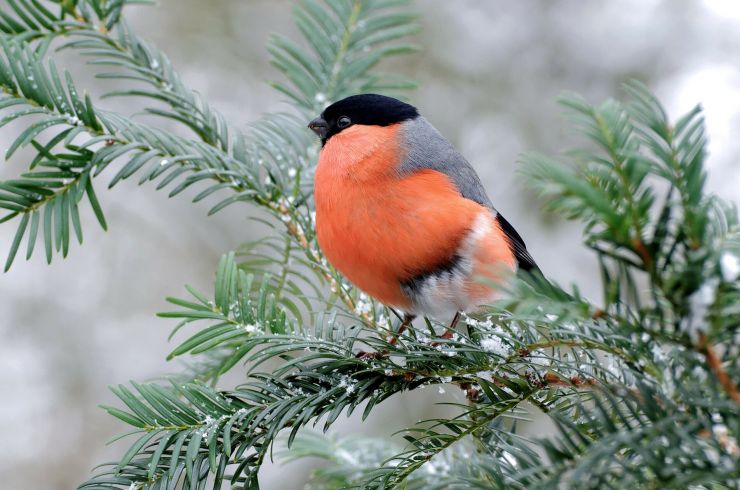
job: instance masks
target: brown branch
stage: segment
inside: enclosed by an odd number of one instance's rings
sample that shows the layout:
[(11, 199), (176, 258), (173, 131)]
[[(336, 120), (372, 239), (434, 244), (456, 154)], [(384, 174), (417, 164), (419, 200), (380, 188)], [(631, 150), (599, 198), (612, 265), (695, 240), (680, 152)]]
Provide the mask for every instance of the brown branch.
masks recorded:
[(632, 239), (632, 245), (633, 247), (640, 257), (644, 264), (646, 269), (650, 270), (653, 262), (652, 258), (643, 241), (639, 238)]
[(740, 393), (735, 383), (729, 376), (723, 367), (720, 359), (715, 350), (713, 345), (709, 343), (707, 338), (703, 333), (699, 333), (699, 350), (703, 353), (707, 360), (707, 363), (717, 379), (731, 399), (740, 404)]
[(577, 387), (592, 386), (597, 383), (594, 379), (576, 375), (572, 376), (566, 380), (552, 371), (549, 371), (544, 375), (542, 379), (546, 386), (560, 386)]
[(541, 348), (564, 347), (578, 348), (599, 350), (605, 352), (613, 354), (625, 360), (629, 360), (629, 358), (623, 350), (616, 347), (613, 347), (584, 339), (559, 339), (555, 338), (536, 342), (524, 346), (520, 348), (515, 352), (506, 358), (506, 363), (510, 363), (518, 358), (527, 357), (534, 351)]

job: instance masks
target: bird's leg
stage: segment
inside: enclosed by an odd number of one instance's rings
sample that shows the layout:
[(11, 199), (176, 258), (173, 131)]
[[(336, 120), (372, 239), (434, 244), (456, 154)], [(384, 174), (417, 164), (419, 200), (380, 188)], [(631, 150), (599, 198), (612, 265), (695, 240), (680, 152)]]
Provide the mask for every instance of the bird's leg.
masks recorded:
[[(405, 314), (402, 321), (393, 337), (389, 341), (390, 344), (394, 346), (397, 341), (399, 337), (411, 323), (414, 319), (416, 315)], [(365, 360), (372, 359), (378, 359), (383, 358), (388, 356), (388, 351), (376, 352), (367, 352), (361, 351), (356, 354), (357, 358)]]
[(390, 340), (389, 343), (394, 346), (399, 336), (402, 334), (415, 318), (415, 315), (405, 314), (404, 317), (395, 334)]
[(459, 311), (457, 311), (450, 324), (447, 328), (445, 332), (441, 337), (443, 339), (451, 339), (455, 331), (456, 326), (459, 321), (461, 315)]
[[(445, 332), (438, 338), (447, 340), (452, 338), (455, 331), (455, 328), (459, 320), (461, 315), (458, 310), (453, 318), (449, 326), (445, 328)], [(430, 344), (433, 348), (441, 344), (435, 341)], [(434, 333), (433, 329), (431, 333)]]

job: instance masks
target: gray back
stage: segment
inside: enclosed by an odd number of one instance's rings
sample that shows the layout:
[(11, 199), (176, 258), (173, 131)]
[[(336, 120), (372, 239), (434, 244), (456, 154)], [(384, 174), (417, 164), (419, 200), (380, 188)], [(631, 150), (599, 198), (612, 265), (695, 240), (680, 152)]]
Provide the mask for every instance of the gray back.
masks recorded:
[(465, 158), (421, 115), (416, 118), (403, 122), (400, 129), (401, 145), (406, 153), (399, 168), (400, 174), (405, 175), (424, 169), (431, 169), (446, 174), (453, 182), (463, 196), (495, 211), (476, 172)]
[[(486, 193), (478, 176), (472, 167), (458, 151), (423, 117), (419, 117), (401, 123), (400, 142), (405, 153), (398, 171), (404, 176), (423, 169), (431, 169), (446, 174), (453, 182), (463, 197), (467, 198), (491, 209), (499, 226), (508, 239), (512, 252), (517, 260), (519, 269), (527, 271), (540, 271), (535, 262), (527, 250), (524, 242), (521, 237), (506, 219), (496, 211)], [(449, 267), (443, 264), (440, 270), (445, 270)]]

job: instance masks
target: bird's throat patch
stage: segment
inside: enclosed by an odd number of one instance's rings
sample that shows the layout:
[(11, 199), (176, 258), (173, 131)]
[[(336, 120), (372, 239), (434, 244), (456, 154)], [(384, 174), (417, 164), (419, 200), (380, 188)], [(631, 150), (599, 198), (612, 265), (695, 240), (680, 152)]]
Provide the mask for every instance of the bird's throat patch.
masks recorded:
[(329, 140), (321, 151), (317, 170), (317, 174), (349, 177), (362, 180), (376, 176), (385, 175), (396, 167), (399, 157), (397, 132), (399, 125), (394, 124), (387, 126), (375, 126), (357, 125), (350, 127), (335, 135)]

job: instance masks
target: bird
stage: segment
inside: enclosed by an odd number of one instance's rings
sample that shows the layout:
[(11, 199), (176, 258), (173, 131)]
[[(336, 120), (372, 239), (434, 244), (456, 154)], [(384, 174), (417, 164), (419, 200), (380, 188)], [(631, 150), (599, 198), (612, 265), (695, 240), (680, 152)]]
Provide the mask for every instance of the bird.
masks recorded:
[(451, 143), (412, 105), (392, 97), (370, 93), (349, 96), (328, 106), (307, 125), (322, 141), (314, 177), (315, 224), (318, 244), (328, 261), (360, 290), (387, 306), (403, 313), (397, 336), (418, 316), (441, 318), (454, 316), (444, 336), (449, 338), (462, 313), (471, 313), (495, 299), (498, 292), (491, 282), (500, 282), (516, 271), (534, 272), (539, 270), (520, 235), (493, 205), (473, 167)]

